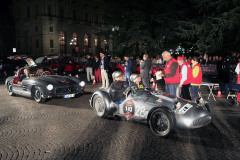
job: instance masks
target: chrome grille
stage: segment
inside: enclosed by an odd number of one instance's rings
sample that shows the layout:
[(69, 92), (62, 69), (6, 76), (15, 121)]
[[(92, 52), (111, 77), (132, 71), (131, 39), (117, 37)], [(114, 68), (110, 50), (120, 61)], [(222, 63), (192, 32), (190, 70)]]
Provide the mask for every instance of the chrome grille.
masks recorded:
[(200, 127), (208, 125), (211, 121), (211, 117), (209, 116), (206, 116), (202, 117), (196, 120), (194, 120), (192, 125), (194, 126), (192, 127)]
[(76, 86), (67, 86), (69, 87), (65, 87), (57, 88), (56, 90), (56, 94), (67, 93), (72, 93), (76, 92), (78, 87)]

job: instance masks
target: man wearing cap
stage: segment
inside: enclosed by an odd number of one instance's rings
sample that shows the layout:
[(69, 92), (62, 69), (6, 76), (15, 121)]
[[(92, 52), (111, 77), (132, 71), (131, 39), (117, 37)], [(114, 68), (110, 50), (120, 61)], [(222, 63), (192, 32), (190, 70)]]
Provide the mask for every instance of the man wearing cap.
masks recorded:
[(113, 71), (112, 77), (114, 81), (111, 85), (110, 88), (110, 96), (114, 103), (119, 104), (121, 104), (125, 99), (124, 91), (129, 87), (128, 82), (124, 81), (124, 74), (120, 71), (115, 71), (114, 73)]
[(177, 88), (179, 84), (180, 80), (179, 75), (179, 66), (177, 60), (172, 57), (170, 52), (166, 51), (165, 50), (162, 54), (163, 60), (166, 61), (165, 67), (164, 69), (164, 73), (161, 74), (161, 76), (164, 76), (165, 84), (165, 92), (168, 94), (175, 95), (176, 97), (177, 93)]
[(180, 81), (179, 88), (181, 88), (181, 97), (188, 100), (191, 100), (191, 98), (189, 90), (191, 82), (192, 75), (192, 71), (190, 63), (186, 62), (184, 62), (184, 57), (180, 56), (177, 59), (178, 63), (180, 67)]

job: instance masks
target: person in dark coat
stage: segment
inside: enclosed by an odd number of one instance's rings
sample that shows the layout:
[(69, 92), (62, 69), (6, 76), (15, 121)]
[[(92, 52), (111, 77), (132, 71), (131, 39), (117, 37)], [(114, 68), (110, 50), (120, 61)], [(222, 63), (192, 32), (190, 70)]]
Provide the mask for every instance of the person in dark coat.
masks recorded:
[(121, 104), (126, 98), (124, 92), (129, 86), (128, 82), (124, 81), (124, 74), (120, 71), (115, 71), (114, 73), (113, 71), (112, 77), (114, 81), (111, 85), (109, 90), (110, 96), (114, 103), (119, 104)]
[(148, 54), (144, 54), (143, 57), (143, 61), (140, 62), (140, 74), (143, 84), (147, 87), (145, 88), (150, 88), (150, 83), (149, 78), (150, 80), (150, 75), (152, 72), (152, 63), (149, 59), (148, 61)]
[(90, 55), (87, 55), (86, 65), (87, 77), (88, 82), (90, 82), (93, 76), (92, 72), (93, 68), (93, 61)]

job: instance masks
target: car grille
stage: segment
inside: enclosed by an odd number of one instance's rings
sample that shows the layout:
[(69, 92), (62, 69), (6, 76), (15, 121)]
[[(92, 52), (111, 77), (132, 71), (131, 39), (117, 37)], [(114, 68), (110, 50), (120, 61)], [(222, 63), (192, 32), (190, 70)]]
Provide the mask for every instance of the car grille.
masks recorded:
[(208, 125), (211, 121), (211, 117), (209, 116), (206, 116), (202, 117), (196, 120), (194, 120), (192, 125), (195, 129), (196, 126), (196, 128)]
[(56, 90), (56, 94), (58, 94), (65, 93), (63, 94), (68, 93), (75, 93), (77, 90), (78, 86), (70, 86), (68, 87), (57, 88)]

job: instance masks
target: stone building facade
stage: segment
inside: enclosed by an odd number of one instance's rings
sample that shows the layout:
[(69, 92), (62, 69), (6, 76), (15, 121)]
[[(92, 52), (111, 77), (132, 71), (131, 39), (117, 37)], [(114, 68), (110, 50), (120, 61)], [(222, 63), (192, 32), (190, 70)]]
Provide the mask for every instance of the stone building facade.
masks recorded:
[(44, 55), (83, 55), (88, 52), (98, 54), (102, 48), (102, 50), (110, 49), (109, 43), (105, 40), (95, 34), (101, 30), (108, 29), (104, 24), (104, 0), (13, 0), (13, 13), (15, 25), (16, 43), (17, 53), (22, 54), (27, 54), (34, 57), (38, 57)]

